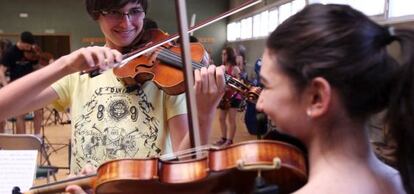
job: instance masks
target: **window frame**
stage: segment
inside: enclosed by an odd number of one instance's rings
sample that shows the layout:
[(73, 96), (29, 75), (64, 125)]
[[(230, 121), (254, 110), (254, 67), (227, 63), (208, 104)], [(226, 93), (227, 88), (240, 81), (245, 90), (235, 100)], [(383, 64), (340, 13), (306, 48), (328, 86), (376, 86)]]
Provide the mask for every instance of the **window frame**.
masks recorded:
[[(228, 24), (233, 23), (239, 22), (241, 26), (241, 22), (245, 18), (251, 17), (252, 36), (248, 38), (242, 38), (241, 33), (241, 27), (240, 28), (240, 32), (239, 37), (234, 40), (227, 39), (227, 42), (231, 42), (246, 41), (260, 39), (264, 39), (275, 29), (271, 29), (274, 25), (270, 26), (270, 16), (272, 11), (277, 11), (277, 20), (275, 28), (281, 23), (280, 16), (280, 7), (290, 3), (290, 16), (286, 18), (286, 19), (293, 15), (295, 10), (292, 9), (293, 2), (298, 0), (281, 0), (263, 7), (251, 13), (241, 16), (230, 21)], [(409, 15), (398, 16), (392, 17), (390, 15), (390, 1), (396, 1), (394, 0), (384, 0), (384, 12), (380, 14), (374, 15), (370, 15), (369, 17), (376, 22), (382, 25), (402, 23), (409, 22), (414, 22), (414, 13)], [(255, 36), (253, 27), (255, 26), (254, 19), (255, 16), (260, 15), (266, 11), (268, 12), (267, 27), (268, 32), (262, 32), (261, 33), (262, 29), (259, 30), (258, 36)], [(305, 0), (305, 6), (310, 4), (310, 2), (315, 3), (313, 2), (319, 0)], [(227, 34), (229, 30), (227, 27)], [(322, 0), (325, 1), (330, 1), (328, 0)], [(349, 5), (350, 3), (346, 3)], [(350, 0), (343, 0), (346, 1)], [(262, 23), (262, 21), (259, 22)], [(262, 26), (262, 24), (259, 25)]]

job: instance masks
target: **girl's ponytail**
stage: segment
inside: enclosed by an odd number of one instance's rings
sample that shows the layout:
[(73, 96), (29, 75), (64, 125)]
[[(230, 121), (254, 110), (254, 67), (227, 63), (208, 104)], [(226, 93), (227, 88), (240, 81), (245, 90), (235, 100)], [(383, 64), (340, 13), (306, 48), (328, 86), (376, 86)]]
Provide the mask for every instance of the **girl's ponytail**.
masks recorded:
[(391, 132), (397, 143), (397, 149), (396, 153), (397, 163), (397, 168), (401, 175), (403, 183), (407, 193), (414, 193), (414, 31), (410, 30), (392, 29), (390, 31), (391, 36), (400, 43), (402, 54), (402, 64), (395, 76), (395, 80), (392, 86), (390, 99), (390, 103), (388, 108), (387, 121), (390, 128)]

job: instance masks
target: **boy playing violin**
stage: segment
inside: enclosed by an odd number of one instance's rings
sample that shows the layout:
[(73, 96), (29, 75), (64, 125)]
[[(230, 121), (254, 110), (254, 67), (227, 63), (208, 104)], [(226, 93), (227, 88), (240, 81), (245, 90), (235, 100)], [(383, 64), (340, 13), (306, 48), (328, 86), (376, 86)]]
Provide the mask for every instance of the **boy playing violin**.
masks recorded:
[[(101, 74), (92, 78), (85, 74), (80, 74), (79, 71), (87, 71), (99, 68), (105, 70), (112, 68), (114, 64), (122, 60), (121, 52), (132, 44), (138, 42), (143, 30), (143, 21), (146, 15), (148, 0), (86, 0), (86, 8), (89, 14), (99, 25), (105, 37), (106, 43), (104, 47), (92, 47), (82, 48), (58, 59), (53, 63), (27, 76), (0, 90), (1, 97), (0, 108), (12, 111), (7, 113), (0, 113), (0, 120), (11, 115), (15, 115), (53, 103), (55, 107), (61, 109), (70, 108), (72, 121), (72, 148), (71, 173), (78, 174), (90, 173), (104, 161), (120, 158), (144, 158), (184, 149), (189, 148), (189, 128), (184, 94), (172, 96), (166, 94), (151, 82), (146, 82), (131, 91), (118, 80), (112, 70), (105, 71)], [(206, 143), (209, 135), (215, 109), (224, 91), (224, 73), (223, 68), (210, 67), (195, 71), (195, 86), (198, 109), (204, 114), (199, 118), (202, 143)], [(83, 193), (80, 187), (73, 185), (68, 187), (67, 191), (74, 193)], [(13, 100), (14, 105), (8, 104)]]

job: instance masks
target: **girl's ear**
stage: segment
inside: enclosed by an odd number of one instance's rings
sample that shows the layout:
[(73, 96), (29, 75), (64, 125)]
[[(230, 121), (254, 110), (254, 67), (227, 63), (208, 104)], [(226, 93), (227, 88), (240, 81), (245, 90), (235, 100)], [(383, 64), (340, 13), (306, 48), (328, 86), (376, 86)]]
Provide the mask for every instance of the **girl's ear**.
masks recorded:
[(308, 92), (309, 96), (308, 100), (309, 99), (306, 110), (307, 115), (311, 118), (316, 118), (326, 114), (329, 108), (331, 101), (332, 94), (331, 87), (327, 80), (323, 78), (319, 77), (313, 79), (311, 83)]

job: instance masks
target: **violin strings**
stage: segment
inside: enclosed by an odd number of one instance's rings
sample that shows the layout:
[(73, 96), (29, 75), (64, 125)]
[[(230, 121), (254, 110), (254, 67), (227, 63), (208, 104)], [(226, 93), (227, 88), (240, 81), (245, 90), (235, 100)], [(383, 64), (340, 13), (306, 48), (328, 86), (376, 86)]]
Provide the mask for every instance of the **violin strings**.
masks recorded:
[(172, 63), (174, 65), (181, 68), (181, 60), (173, 55), (170, 54), (166, 52), (168, 50), (164, 49), (160, 51), (159, 56), (160, 59), (165, 61), (166, 62)]
[(168, 159), (175, 158), (181, 155), (187, 154), (200, 151), (204, 151), (211, 148), (213, 146), (211, 145), (205, 145), (201, 146), (184, 150), (172, 153), (166, 154), (160, 156), (160, 159)]
[[(161, 56), (167, 57), (169, 59), (174, 58), (173, 60), (177, 63), (179, 63), (175, 65), (177, 65), (182, 67), (182, 62), (181, 57), (177, 55), (173, 52), (167, 49), (164, 49), (159, 53), (163, 55)], [(205, 67), (205, 65), (198, 63), (192, 62), (194, 68), (195, 65), (196, 69), (202, 69), (200, 68)], [(226, 73), (225, 74), (225, 81), (228, 82), (232, 77)], [(164, 55), (162, 54), (167, 54)], [(163, 52), (164, 51), (166, 52)]]
[[(168, 58), (173, 58), (177, 59), (174, 61), (178, 62), (179, 65), (183, 64), (182, 63), (181, 57), (177, 55), (173, 52), (167, 49), (164, 49), (160, 52), (169, 56), (165, 56)], [(192, 60), (193, 67), (196, 67), (196, 69), (201, 69), (202, 67), (206, 67), (206, 65), (199, 63), (193, 62)], [(225, 78), (227, 82), (229, 80), (231, 76), (226, 73), (225, 74)], [(164, 51), (166, 52), (161, 52)]]
[(170, 62), (175, 64), (173, 65), (181, 66), (181, 62), (180, 58), (179, 58), (174, 55), (170, 53), (169, 54), (167, 49), (162, 49), (159, 54), (161, 60), (163, 59), (167, 61), (165, 62)]
[(182, 67), (181, 62), (178, 58), (176, 58), (173, 56), (167, 53), (165, 53), (165, 50), (163, 50), (159, 53), (158, 57), (159, 56), (158, 58), (177, 67), (180, 68)]
[[(164, 56), (168, 58), (169, 59), (173, 59), (176, 63), (177, 61), (180, 66), (182, 63), (181, 57), (176, 54), (173, 52), (167, 49), (163, 49), (160, 53), (161, 54), (167, 54), (162, 56)], [(196, 69), (200, 69), (200, 68), (204, 67), (204, 65), (199, 63), (197, 63), (193, 61), (192, 62), (192, 66), (196, 68)]]
[[(179, 61), (180, 66), (182, 64), (182, 60), (180, 56), (179, 56), (173, 52), (169, 50), (165, 49), (163, 50), (165, 50), (165, 54), (166, 54), (171, 58), (175, 58), (178, 63)], [(200, 67), (200, 64), (198, 64), (192, 61), (192, 66), (197, 68), (201, 68), (203, 66), (201, 65)]]
[[(168, 62), (175, 63), (173, 64), (182, 67), (182, 61), (180, 56), (179, 56), (173, 52), (167, 49), (162, 49), (159, 54), (161, 60), (172, 60)], [(193, 61), (192, 62), (192, 66), (196, 68), (196, 69), (200, 69), (203, 67), (205, 67), (206, 66), (200, 63), (197, 63)], [(225, 74), (225, 78), (226, 82), (230, 79), (231, 76), (226, 73)]]
[[(164, 56), (171, 60), (173, 60), (176, 64), (178, 66), (182, 67), (182, 61), (181, 57), (175, 54), (175, 53), (165, 49), (164, 51), (166, 52), (161, 52), (162, 56)], [(192, 61), (192, 66), (196, 68), (197, 69), (201, 68), (202, 66), (203, 68), (203, 65), (196, 63)], [(163, 55), (164, 54), (166, 55)]]

